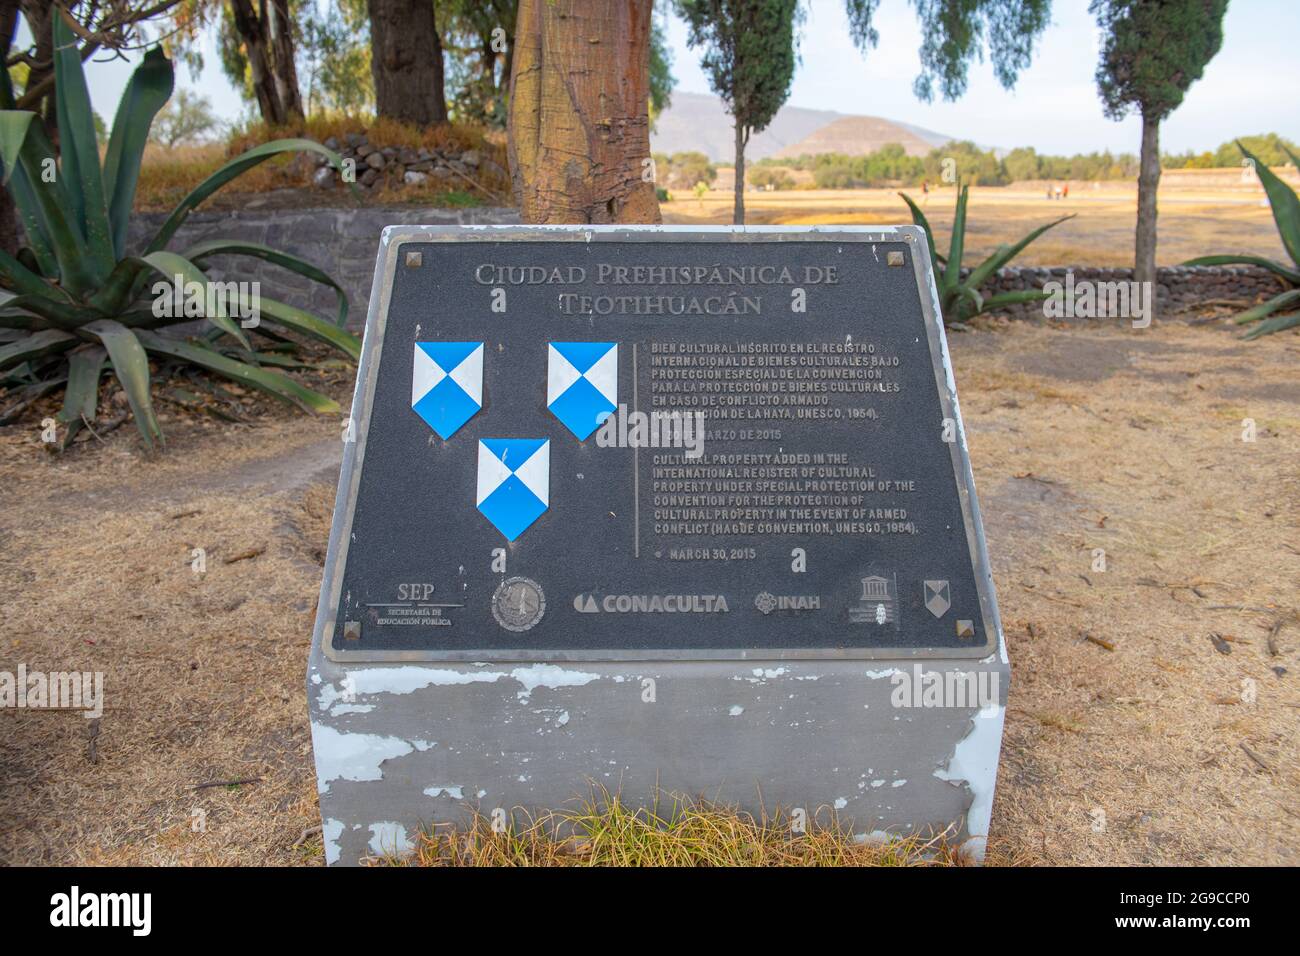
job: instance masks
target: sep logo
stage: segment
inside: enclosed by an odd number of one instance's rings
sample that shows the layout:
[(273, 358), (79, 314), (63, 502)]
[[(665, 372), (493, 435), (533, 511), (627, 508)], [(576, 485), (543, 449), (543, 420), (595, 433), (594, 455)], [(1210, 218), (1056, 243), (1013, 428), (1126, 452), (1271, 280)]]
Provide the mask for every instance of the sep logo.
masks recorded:
[(399, 601), (427, 601), (435, 591), (435, 584), (421, 582), (398, 584), (397, 592)]

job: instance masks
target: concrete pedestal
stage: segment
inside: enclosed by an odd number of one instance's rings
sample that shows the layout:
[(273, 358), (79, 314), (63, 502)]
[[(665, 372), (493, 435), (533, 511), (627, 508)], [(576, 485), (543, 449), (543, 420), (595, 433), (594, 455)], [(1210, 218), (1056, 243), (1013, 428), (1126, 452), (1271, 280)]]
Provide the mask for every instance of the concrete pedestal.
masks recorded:
[[(951, 829), (949, 839), (976, 860), (982, 859), (992, 805), (1009, 672), (1003, 653), (987, 661), (811, 662), (692, 662), (487, 665), (341, 664), (327, 660), (316, 647), (311, 658), (308, 687), (327, 861), (352, 865), (365, 856), (408, 850), (421, 825), (464, 822), (468, 810), (570, 808), (595, 782), (633, 806), (651, 804), (657, 789), (738, 804), (750, 811), (801, 808), (826, 823), (832, 810), (845, 830), (864, 838)], [(967, 706), (926, 706), (927, 686), (948, 704), (974, 687)], [(979, 708), (986, 692), (997, 702)]]

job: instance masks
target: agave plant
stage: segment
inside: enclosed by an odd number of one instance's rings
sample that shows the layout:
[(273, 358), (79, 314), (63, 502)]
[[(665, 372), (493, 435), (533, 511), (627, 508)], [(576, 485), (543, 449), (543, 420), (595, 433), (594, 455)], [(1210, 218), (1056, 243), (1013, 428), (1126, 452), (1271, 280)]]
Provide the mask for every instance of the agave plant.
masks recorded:
[(1005, 306), (1045, 300), (1052, 294), (1041, 290), (1024, 290), (999, 293), (985, 298), (979, 290), (988, 279), (1007, 264), (1026, 247), (1050, 228), (1072, 218), (1074, 214), (1064, 216), (1032, 231), (1014, 245), (1000, 244), (992, 254), (963, 277), (962, 272), (966, 224), (966, 213), (969, 187), (959, 182), (955, 214), (948, 256), (941, 256), (936, 251), (933, 232), (923, 212), (908, 195), (899, 193), (910, 208), (914, 223), (924, 229), (931, 258), (934, 263), (942, 314), (945, 325), (959, 324), (977, 315)]
[[(1300, 200), (1295, 192), (1238, 141), (1237, 146), (1250, 162), (1264, 187), (1285, 249), (1291, 260), (1290, 265), (1263, 257), (1248, 255), (1211, 255), (1188, 260), (1184, 265), (1225, 265), (1242, 264), (1259, 266), (1273, 272), (1290, 287), (1272, 298), (1235, 316), (1235, 324), (1246, 324), (1268, 319), (1245, 334), (1244, 338), (1252, 339), (1300, 325)], [(1300, 169), (1300, 158), (1284, 147), (1294, 166)], [(1273, 314), (1285, 309), (1289, 310), (1280, 315)]]
[[(292, 343), (285, 331), (319, 340), (357, 360), (360, 341), (343, 328), (348, 306), (342, 288), (325, 273), (299, 258), (258, 243), (208, 240), (179, 253), (166, 248), (191, 211), (238, 175), (280, 153), (303, 151), (319, 153), (340, 170), (340, 156), (309, 139), (282, 139), (257, 146), (225, 163), (184, 197), (137, 256), (126, 253), (128, 226), (150, 125), (174, 89), (173, 65), (158, 47), (150, 50), (125, 87), (102, 162), (93, 126), (93, 115), (75, 39), (63, 18), (53, 17), (55, 96), (61, 149), (58, 159), (35, 113), (16, 110), (7, 72), (0, 69), (0, 162), (28, 241), (16, 256), (0, 250), (0, 384), (17, 385), (25, 400), (64, 388), (64, 402), (57, 419), (66, 426), (61, 447), (95, 416), (101, 373), (109, 366), (120, 384), (147, 448), (163, 440), (153, 407), (149, 358), (171, 365), (194, 365), (313, 412), (337, 412), (338, 404), (273, 367), (301, 365), (283, 356)], [(339, 310), (332, 322), (273, 299), (260, 297), (260, 325), (246, 329), (231, 316), (252, 305), (241, 298), (236, 308), (210, 295), (198, 310), (153, 308), (152, 284), (193, 283), (211, 289), (202, 267), (211, 256), (253, 256), (335, 289)], [(158, 333), (159, 327), (198, 320), (211, 324), (206, 333), (189, 341)], [(263, 337), (255, 346), (251, 332)]]

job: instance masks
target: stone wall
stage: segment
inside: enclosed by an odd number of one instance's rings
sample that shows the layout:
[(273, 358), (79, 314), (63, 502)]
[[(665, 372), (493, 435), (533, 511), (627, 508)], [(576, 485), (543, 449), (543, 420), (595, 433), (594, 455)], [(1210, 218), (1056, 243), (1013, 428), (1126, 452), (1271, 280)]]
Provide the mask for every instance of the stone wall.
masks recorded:
[[(1158, 268), (1156, 284), (1156, 303), (1158, 314), (1168, 317), (1190, 309), (1200, 303), (1217, 300), (1227, 300), (1252, 302), (1261, 296), (1273, 296), (1283, 288), (1273, 274), (1261, 268), (1241, 266), (1203, 267), (1174, 266)], [(1075, 286), (1084, 281), (1104, 283), (1133, 281), (1132, 268), (1061, 267), (1012, 267), (999, 271), (980, 289), (985, 298), (1001, 292), (1040, 289), (1050, 280), (1066, 284), (1067, 272), (1072, 273)], [(1042, 303), (1030, 303), (999, 310), (1000, 314), (1023, 319), (1042, 319), (1044, 315)]]
[[(364, 325), (380, 232), (387, 225), (502, 224), (519, 222), (517, 210), (498, 207), (455, 209), (397, 206), (353, 209), (255, 210), (195, 213), (169, 246), (178, 252), (203, 239), (224, 238), (257, 242), (300, 256), (333, 276), (348, 292), (350, 307), (348, 327), (359, 331)], [(1162, 315), (1173, 315), (1200, 302), (1226, 299), (1251, 301), (1281, 290), (1277, 279), (1265, 270), (1253, 267), (1169, 267), (1158, 269), (1157, 307)], [(214, 258), (209, 273), (216, 280), (262, 281), (265, 294), (328, 316), (334, 314), (335, 303), (333, 291), (255, 258)], [(998, 272), (982, 289), (986, 297), (998, 292), (1041, 288), (1046, 281), (1066, 282), (1067, 267), (1013, 267)], [(1131, 281), (1132, 269), (1123, 268), (1072, 267), (1075, 283)], [(131, 246), (137, 250), (164, 220), (161, 214), (144, 214), (132, 221)], [(1021, 319), (1043, 319), (1043, 305), (1033, 303), (1002, 310), (1002, 314)]]
[[(168, 247), (180, 253), (196, 242), (217, 238), (256, 242), (300, 257), (322, 269), (344, 287), (349, 299), (348, 327), (358, 332), (364, 326), (380, 234), (388, 225), (469, 225), (518, 223), (518, 213), (515, 209), (494, 207), (456, 209), (403, 207), (331, 208), (193, 213)], [(335, 314), (335, 293), (328, 288), (261, 260), (242, 257), (214, 257), (207, 271), (213, 280), (261, 281), (264, 295), (331, 317)], [(141, 214), (133, 219), (129, 236), (129, 247), (138, 251), (164, 221), (163, 214)]]

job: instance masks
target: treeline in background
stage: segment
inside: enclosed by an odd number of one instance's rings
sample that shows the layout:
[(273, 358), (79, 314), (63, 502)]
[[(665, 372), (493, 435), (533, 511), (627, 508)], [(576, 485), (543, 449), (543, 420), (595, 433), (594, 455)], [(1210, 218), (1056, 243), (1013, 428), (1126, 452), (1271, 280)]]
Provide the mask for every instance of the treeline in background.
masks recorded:
[[(968, 141), (953, 141), (922, 156), (908, 155), (900, 144), (888, 144), (868, 154), (855, 156), (834, 153), (760, 159), (748, 171), (747, 184), (760, 189), (837, 189), (932, 185), (959, 180), (976, 185), (995, 186), (1038, 180), (1097, 181), (1134, 180), (1140, 163), (1136, 154), (1105, 151), (1069, 156), (1043, 155), (1031, 147), (1019, 147), (1003, 154)], [(657, 169), (670, 188), (689, 189), (701, 182), (710, 186), (717, 178), (717, 167), (701, 151), (655, 155)], [(1163, 169), (1239, 168), (1243, 162), (1235, 141), (1228, 141), (1213, 150), (1161, 155)], [(1298, 151), (1294, 143), (1274, 133), (1242, 137), (1240, 141), (1268, 166), (1286, 166), (1290, 161), (1284, 150)], [(812, 178), (793, 176), (792, 171), (811, 173)]]

